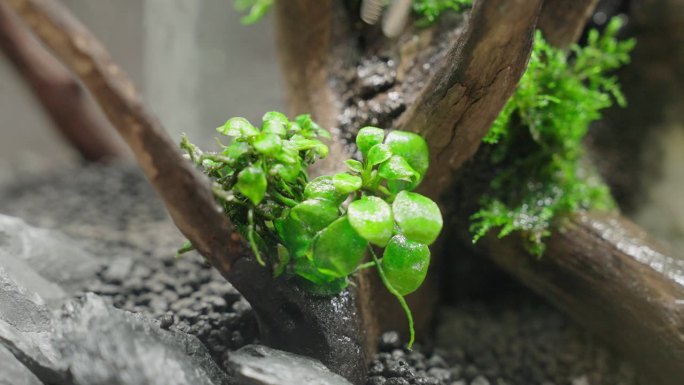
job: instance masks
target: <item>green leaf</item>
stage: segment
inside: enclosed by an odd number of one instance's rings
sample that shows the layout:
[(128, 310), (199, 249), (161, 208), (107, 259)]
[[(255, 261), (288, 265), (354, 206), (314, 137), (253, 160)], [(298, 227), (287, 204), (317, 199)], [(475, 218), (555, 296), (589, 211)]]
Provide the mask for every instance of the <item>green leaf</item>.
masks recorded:
[(364, 257), (368, 242), (364, 239), (354, 230), (349, 222), (348, 217), (344, 216), (333, 222), (319, 233), (314, 241), (313, 250), (314, 262), (316, 267), (323, 272), (335, 277), (345, 277), (352, 273)]
[(340, 194), (345, 195), (349, 194), (361, 188), (362, 183), (362, 179), (358, 176), (353, 175), (346, 173), (337, 173), (333, 178), (333, 184), (335, 188)]
[(286, 127), (287, 123), (283, 124), (283, 123), (277, 120), (268, 120), (263, 122), (261, 132), (266, 133), (274, 134), (280, 137), (284, 137), (287, 132)]
[(329, 151), (327, 146), (320, 141), (316, 139), (312, 139), (306, 138), (300, 135), (293, 135), (291, 140), (300, 152), (301, 151), (312, 149), (321, 157), (326, 157)]
[(254, 127), (251, 124), (247, 119), (240, 117), (236, 117), (230, 119), (222, 126), (215, 129), (221, 134), (233, 137), (248, 136), (255, 136), (258, 134), (258, 130)]
[(295, 144), (291, 140), (282, 141), (281, 147), (281, 151), (277, 152), (274, 156), (277, 160), (285, 164), (289, 164), (300, 163), (299, 153)]
[(291, 216), (289, 214), (283, 218), (278, 219), (274, 221), (274, 226), (277, 232), (280, 242), (287, 248), (290, 253), (290, 256), (296, 259), (301, 258), (307, 255), (313, 240), (313, 234), (305, 224)]
[(289, 252), (285, 246), (279, 243), (276, 248), (277, 251), (278, 261), (277, 265), (274, 268), (274, 277), (277, 277), (283, 274), (290, 262), (291, 258)]
[(258, 205), (263, 199), (265, 195), (267, 187), (267, 182), (266, 175), (261, 168), (252, 165), (242, 170), (238, 175), (238, 180), (236, 186), (240, 192), (248, 198), (254, 205)]
[(392, 206), (394, 217), (402, 232), (409, 240), (423, 243), (429, 245), (435, 241), (442, 228), (443, 222), (440, 210), (436, 203), (424, 196), (417, 193), (402, 191), (396, 197)]
[(249, 152), (250, 148), (249, 144), (242, 141), (237, 140), (233, 140), (231, 144), (223, 150), (223, 154), (232, 162), (230, 163), (235, 163), (241, 156)]
[(351, 226), (365, 239), (371, 243), (381, 247), (385, 246), (392, 236), (394, 223), (391, 207), (384, 201), (378, 197), (370, 196), (365, 196), (358, 200), (351, 202), (348, 209), (348, 215)]
[(241, 18), (241, 23), (248, 25), (253, 24), (260, 20), (266, 13), (270, 8), (274, 0), (254, 0), (249, 12), (249, 13)]
[(346, 198), (346, 194), (342, 194), (338, 192), (333, 182), (333, 177), (329, 176), (320, 176), (311, 181), (305, 186), (304, 193), (304, 197), (308, 199), (317, 198), (328, 200), (338, 205)]
[(308, 226), (312, 232), (318, 232), (327, 226), (332, 222), (339, 217), (339, 210), (337, 205), (330, 201), (319, 199), (307, 199), (291, 209), (290, 215)]
[(382, 163), (386, 161), (392, 157), (392, 153), (390, 150), (388, 145), (384, 144), (378, 144), (370, 148), (368, 152), (367, 161), (370, 166), (374, 166)]
[(254, 148), (260, 153), (272, 157), (279, 153), (282, 147), (282, 142), (281, 138), (277, 135), (272, 133), (265, 133), (261, 132), (256, 138), (253, 143)]
[(356, 143), (358, 147), (362, 154), (366, 154), (372, 147), (383, 142), (384, 136), (384, 130), (379, 128), (375, 127), (368, 126), (360, 129), (356, 137)]
[(395, 235), (389, 242), (384, 252), (381, 264), (387, 279), (393, 288), (397, 290), (402, 296), (412, 293), (421, 286), (426, 276), (430, 260), (430, 251), (427, 245), (419, 242), (415, 242), (408, 239), (402, 235)]
[(356, 160), (352, 159), (349, 159), (345, 161), (345, 163), (349, 169), (351, 171), (355, 173), (360, 173), (363, 171), (363, 167), (362, 163)]
[(262, 122), (266, 122), (270, 121), (277, 122), (281, 123), (283, 126), (287, 126), (289, 122), (289, 121), (286, 115), (280, 112), (276, 111), (269, 111), (264, 114), (262, 118)]
[(394, 154), (389, 160), (381, 164), (378, 169), (378, 175), (383, 178), (389, 180), (401, 180), (410, 182), (414, 182), (418, 180), (419, 176), (418, 174), (403, 157)]
[(404, 158), (408, 163), (419, 175), (418, 179), (422, 179), (429, 166), (429, 152), (427, 143), (422, 137), (412, 132), (400, 131), (392, 131), (387, 136), (385, 142), (389, 147), (393, 155), (398, 155)]
[(272, 166), (270, 170), (271, 174), (277, 175), (285, 181), (289, 183), (295, 183), (302, 169), (300, 164), (295, 162), (296, 163), (288, 164), (277, 163)]

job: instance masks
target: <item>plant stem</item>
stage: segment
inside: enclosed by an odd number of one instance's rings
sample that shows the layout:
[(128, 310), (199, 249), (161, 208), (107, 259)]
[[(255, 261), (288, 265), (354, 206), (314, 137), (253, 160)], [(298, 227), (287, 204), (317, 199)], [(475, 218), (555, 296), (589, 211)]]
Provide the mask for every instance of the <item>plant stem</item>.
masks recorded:
[(257, 261), (261, 266), (265, 266), (265, 263), (262, 258), (260, 252), (256, 243), (254, 239), (254, 217), (253, 210), (251, 207), (248, 212), (248, 227), (247, 234), (250, 245), (253, 252)]
[(376, 265), (380, 276), (383, 283), (391, 294), (395, 296), (399, 302), (405, 313), (407, 317), (409, 325), (409, 329), (410, 337), (407, 347), (410, 351), (415, 340), (415, 334), (413, 317), (409, 307), (404, 298), (389, 282), (380, 263), (380, 262), (372, 247), (369, 247), (370, 252), (373, 259), (373, 261)]

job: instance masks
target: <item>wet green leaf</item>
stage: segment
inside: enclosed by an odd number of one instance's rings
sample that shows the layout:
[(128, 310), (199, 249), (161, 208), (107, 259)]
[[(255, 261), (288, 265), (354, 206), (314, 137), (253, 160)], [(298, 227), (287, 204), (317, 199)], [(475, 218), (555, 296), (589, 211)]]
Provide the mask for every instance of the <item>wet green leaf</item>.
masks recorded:
[(368, 152), (367, 161), (370, 166), (374, 166), (382, 163), (386, 161), (392, 157), (392, 154), (388, 146), (384, 144), (378, 144), (370, 148)]
[(362, 172), (363, 168), (362, 163), (356, 160), (352, 159), (349, 159), (345, 161), (345, 163), (351, 172), (358, 173)]
[(217, 132), (228, 136), (237, 137), (243, 136), (246, 137), (251, 136), (255, 136), (259, 133), (257, 129), (251, 125), (251, 124), (247, 119), (240, 117), (230, 118), (223, 126), (216, 128)]
[(366, 196), (350, 203), (348, 210), (349, 221), (351, 225), (363, 238), (376, 245), (381, 247), (385, 246), (392, 236), (394, 222), (391, 207), (384, 201), (378, 197), (370, 196)]
[(361, 261), (364, 258), (368, 242), (359, 235), (352, 227), (346, 215), (333, 222), (319, 233), (315, 239), (313, 247), (314, 264), (321, 271), (329, 275), (342, 278), (351, 274)]
[(392, 208), (395, 220), (401, 229), (403, 234), (410, 240), (423, 243), (429, 245), (435, 241), (442, 228), (443, 222), (440, 210), (436, 203), (424, 196), (417, 193), (402, 191), (396, 197), (393, 203)]
[(305, 224), (289, 215), (288, 215), (273, 222), (279, 238), (282, 243), (288, 250), (292, 258), (302, 258), (307, 254), (311, 246), (313, 239), (313, 234)]
[(353, 175), (346, 173), (337, 173), (333, 178), (333, 184), (336, 189), (340, 194), (344, 195), (349, 194), (357, 190), (361, 187), (362, 183), (362, 179), (358, 176)]
[(289, 121), (286, 115), (280, 112), (276, 111), (269, 111), (264, 114), (262, 118), (262, 122), (272, 121), (281, 123), (284, 127), (288, 125)]
[(415, 171), (403, 157), (394, 154), (389, 160), (381, 164), (378, 169), (379, 176), (388, 180), (401, 180), (411, 182), (415, 182), (419, 177), (418, 173)]
[(277, 135), (272, 133), (265, 133), (261, 132), (256, 138), (253, 143), (254, 148), (260, 153), (268, 156), (272, 157), (279, 153), (282, 147), (282, 142), (281, 138)]
[(376, 127), (367, 126), (359, 130), (356, 138), (356, 142), (357, 146), (362, 153), (365, 154), (374, 146), (383, 142), (384, 136), (384, 130)]
[(332, 222), (339, 217), (339, 211), (338, 207), (335, 203), (328, 200), (318, 199), (307, 199), (291, 209), (290, 215), (304, 223), (314, 232), (318, 232), (327, 226)]
[(346, 198), (346, 194), (342, 194), (338, 192), (333, 183), (333, 177), (329, 176), (320, 176), (309, 182), (306, 186), (304, 192), (304, 197), (308, 199), (317, 198), (328, 200), (338, 205)]
[(291, 183), (295, 183), (302, 169), (300, 164), (295, 162), (291, 164), (285, 164), (277, 163), (272, 166), (271, 171), (274, 175), (278, 175), (285, 181)]
[(426, 276), (430, 260), (430, 252), (428, 246), (422, 243), (409, 240), (402, 235), (396, 235), (389, 241), (383, 255), (382, 266), (387, 279), (393, 287), (403, 296), (411, 293), (420, 287)]
[(267, 187), (267, 182), (266, 175), (261, 168), (252, 165), (242, 170), (238, 175), (238, 180), (236, 186), (240, 192), (248, 198), (254, 205), (258, 205), (263, 199), (265, 195)]
[(262, 123), (262, 133), (268, 133), (278, 135), (279, 137), (283, 137), (287, 134), (286, 125), (279, 121), (275, 120), (269, 120)]
[(237, 161), (241, 156), (249, 152), (250, 148), (249, 144), (242, 141), (237, 140), (233, 140), (231, 144), (223, 150), (223, 154), (233, 163)]
[(400, 131), (392, 131), (387, 136), (385, 142), (389, 147), (391, 151), (394, 155), (398, 155), (404, 158), (408, 163), (419, 175), (418, 179), (422, 179), (429, 166), (429, 152), (427, 143), (422, 137), (412, 132)]
[(290, 164), (299, 163), (300, 161), (297, 148), (295, 144), (291, 140), (282, 141), (281, 147), (281, 151), (277, 152), (274, 157), (279, 161), (285, 164)]

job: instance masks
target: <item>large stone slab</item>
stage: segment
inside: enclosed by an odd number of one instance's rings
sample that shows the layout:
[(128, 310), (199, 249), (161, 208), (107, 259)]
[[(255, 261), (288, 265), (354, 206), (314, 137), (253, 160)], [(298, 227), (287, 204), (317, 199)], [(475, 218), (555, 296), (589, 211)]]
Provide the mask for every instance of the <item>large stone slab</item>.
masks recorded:
[(12, 276), (17, 280), (28, 286), (37, 279), (36, 274), (53, 283), (52, 287), (42, 284), (42, 289), (38, 287), (30, 287), (30, 289), (39, 293), (47, 302), (64, 297), (64, 291), (72, 294), (80, 288), (84, 286), (84, 282), (92, 278), (102, 265), (103, 261), (94, 257), (85, 251), (78, 242), (56, 231), (37, 228), (26, 224), (23, 220), (10, 216), (0, 215), (0, 265), (12, 272)]

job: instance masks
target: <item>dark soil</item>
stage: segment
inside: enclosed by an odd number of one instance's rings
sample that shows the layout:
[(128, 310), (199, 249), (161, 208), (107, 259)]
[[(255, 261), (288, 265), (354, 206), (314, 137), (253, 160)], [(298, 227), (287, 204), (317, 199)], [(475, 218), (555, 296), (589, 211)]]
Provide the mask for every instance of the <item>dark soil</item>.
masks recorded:
[[(227, 352), (257, 340), (256, 324), (250, 307), (237, 291), (196, 254), (189, 254), (176, 260), (175, 251), (183, 242), (183, 237), (174, 227), (150, 187), (137, 170), (125, 165), (68, 170), (15, 185), (0, 191), (0, 212), (20, 217), (37, 226), (56, 228), (84, 242), (88, 250), (100, 257), (112, 261), (83, 290), (90, 290), (110, 298), (117, 307), (155, 317), (163, 326), (194, 334), (205, 344), (219, 363), (224, 362)], [(506, 298), (471, 301), (460, 299), (442, 310), (434, 346), (421, 348), (417, 346), (410, 352), (401, 348), (402, 342), (396, 333), (385, 333), (380, 344), (380, 352), (370, 364), (368, 384), (379, 385), (417, 384), (474, 385), (527, 384), (551, 385), (629, 385), (638, 383), (633, 369), (614, 355), (599, 341), (526, 290), (514, 290)]]

